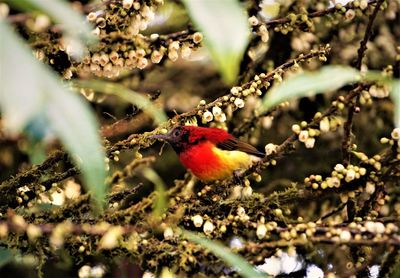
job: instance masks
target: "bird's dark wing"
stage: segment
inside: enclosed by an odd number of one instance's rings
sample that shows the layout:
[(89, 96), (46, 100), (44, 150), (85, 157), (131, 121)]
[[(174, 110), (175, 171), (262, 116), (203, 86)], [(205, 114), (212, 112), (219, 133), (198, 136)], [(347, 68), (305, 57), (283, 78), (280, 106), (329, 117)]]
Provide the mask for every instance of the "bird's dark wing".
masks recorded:
[(217, 144), (217, 147), (224, 150), (228, 150), (232, 151), (235, 150), (244, 152), (261, 158), (265, 157), (265, 154), (257, 150), (256, 148), (249, 144), (239, 140), (239, 139), (232, 137), (232, 138), (225, 140), (224, 141)]

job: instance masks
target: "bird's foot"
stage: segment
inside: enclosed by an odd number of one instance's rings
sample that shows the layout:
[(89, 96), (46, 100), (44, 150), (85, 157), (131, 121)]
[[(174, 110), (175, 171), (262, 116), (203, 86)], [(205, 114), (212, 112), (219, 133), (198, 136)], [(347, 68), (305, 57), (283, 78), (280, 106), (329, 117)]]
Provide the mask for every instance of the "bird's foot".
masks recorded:
[(233, 170), (233, 180), (235, 184), (239, 185), (243, 185), (243, 183), (242, 179), (240, 175), (240, 171), (239, 170), (235, 170), (234, 172)]

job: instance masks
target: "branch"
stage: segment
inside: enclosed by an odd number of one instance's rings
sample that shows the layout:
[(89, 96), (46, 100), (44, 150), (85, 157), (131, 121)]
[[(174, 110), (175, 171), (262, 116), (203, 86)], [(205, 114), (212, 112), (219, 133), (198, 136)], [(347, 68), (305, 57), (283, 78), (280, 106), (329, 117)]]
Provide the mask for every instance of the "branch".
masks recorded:
[(362, 61), (365, 52), (367, 48), (367, 43), (369, 40), (372, 34), (372, 29), (374, 21), (377, 15), (384, 0), (378, 0), (376, 5), (369, 19), (363, 40), (360, 42), (360, 46), (357, 52), (358, 52), (358, 56), (356, 64), (356, 68), (360, 70), (361, 69)]
[[(338, 10), (334, 5), (333, 7), (320, 11), (313, 12), (307, 14), (308, 18), (315, 18), (320, 17), (337, 12)], [(271, 27), (284, 24), (289, 23), (293, 20), (287, 17), (282, 17), (284, 18), (275, 19), (265, 22), (266, 25)], [(353, 8), (353, 0), (349, 2), (343, 7), (347, 9), (349, 8)], [(368, 1), (368, 5), (378, 2), (378, 0), (370, 0), (372, 1)]]

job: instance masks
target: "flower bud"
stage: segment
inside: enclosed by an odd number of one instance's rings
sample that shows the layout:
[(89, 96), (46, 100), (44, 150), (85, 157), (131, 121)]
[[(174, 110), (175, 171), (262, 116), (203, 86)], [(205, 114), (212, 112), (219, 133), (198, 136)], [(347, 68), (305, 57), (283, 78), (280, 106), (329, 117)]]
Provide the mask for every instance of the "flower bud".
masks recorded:
[(342, 173), (345, 168), (342, 164), (336, 164), (336, 167), (335, 165), (334, 170), (340, 173), (341, 171)]
[(197, 44), (198, 44), (202, 41), (203, 37), (202, 33), (198, 32), (197, 32), (193, 34), (193, 42)]
[(399, 140), (400, 138), (400, 128), (395, 128), (391, 133), (391, 135), (392, 139), (397, 140)]
[(106, 20), (104, 18), (100, 17), (96, 19), (96, 24), (100, 29), (101, 27), (101, 29), (106, 27)]
[(316, 142), (315, 138), (307, 138), (304, 143), (305, 143), (305, 147), (308, 148), (313, 148), (315, 144), (315, 140)]
[(367, 182), (366, 184), (365, 191), (367, 193), (370, 195), (372, 195), (375, 191), (375, 184), (371, 182)]
[(148, 60), (145, 58), (141, 58), (138, 60), (137, 67), (140, 69), (144, 69), (148, 64)]
[(215, 116), (215, 120), (219, 122), (221, 122), (221, 123), (226, 121), (226, 115), (225, 113), (221, 113), (220, 115)]
[(251, 26), (255, 26), (259, 24), (259, 22), (256, 16), (251, 16), (248, 20), (248, 21)]
[(266, 129), (267, 129), (271, 128), (273, 121), (274, 117), (272, 116), (266, 116), (262, 118), (262, 126)]
[(94, 12), (90, 12), (87, 16), (88, 17), (86, 17), (89, 22), (92, 22), (96, 20), (97, 16), (98, 15)]
[(240, 90), (239, 88), (241, 87), (232, 87), (230, 91), (232, 95), (237, 96), (239, 94)]
[(298, 136), (299, 140), (299, 141), (305, 143), (308, 138), (309, 138), (309, 134), (307, 130), (304, 130), (300, 131), (300, 132)]
[(211, 234), (213, 232), (214, 228), (215, 228), (213, 223), (208, 220), (204, 223), (203, 230), (203, 232), (206, 234)]
[(344, 231), (341, 231), (340, 236), (339, 234), (340, 239), (342, 242), (346, 242), (350, 241), (352, 236), (350, 232), (346, 230), (342, 230)]
[(355, 179), (356, 174), (354, 170), (353, 169), (349, 169), (346, 174), (345, 181), (348, 182), (349, 182)]
[(244, 101), (240, 98), (236, 98), (234, 102), (234, 105), (238, 108), (243, 108), (244, 106)]
[(256, 234), (258, 238), (259, 239), (263, 239), (265, 236), (267, 232), (267, 228), (266, 228), (265, 224), (258, 224), (256, 232)]
[(173, 239), (174, 234), (173, 230), (169, 227), (165, 229), (163, 235), (165, 240), (169, 240)]
[(180, 46), (179, 45), (179, 41), (173, 41), (173, 42), (169, 44), (169, 50), (179, 50)]
[(124, 9), (129, 9), (131, 8), (133, 4), (133, 0), (123, 0), (123, 3), (122, 4)]
[(173, 49), (168, 52), (168, 57), (171, 61), (175, 62), (178, 59), (179, 55), (178, 57), (178, 52), (175, 50)]
[(188, 46), (190, 45), (184, 44), (181, 49), (181, 57), (184, 59), (188, 59), (190, 56), (192, 51), (190, 47)]
[(268, 143), (265, 147), (265, 149), (266, 155), (270, 155), (274, 153), (276, 153), (277, 145), (276, 145), (272, 143)]
[(355, 11), (352, 9), (348, 9), (350, 10), (347, 10), (345, 14), (345, 19), (348, 21), (352, 21), (350, 20), (354, 19), (355, 15)]
[(114, 63), (118, 60), (119, 56), (119, 55), (116, 51), (112, 51), (109, 56), (109, 59)]
[(163, 55), (160, 51), (156, 50), (154, 50), (151, 55), (151, 59), (152, 63), (157, 64), (160, 62), (163, 57)]
[(215, 116), (221, 115), (222, 111), (220, 107), (216, 106), (215, 105), (212, 109), (212, 114)]
[(360, 1), (360, 5), (359, 5), (361, 10), (365, 10), (368, 6), (368, 1), (366, 0), (362, 0)]
[(91, 277), (91, 267), (89, 265), (85, 265), (81, 267), (78, 272), (78, 277), (81, 278), (86, 278)]
[(292, 130), (294, 133), (299, 134), (301, 132), (301, 128), (298, 124), (294, 124), (293, 126), (292, 124)]
[(340, 180), (336, 177), (328, 177), (326, 180), (327, 184), (329, 188), (338, 187), (340, 186)]
[(195, 227), (201, 227), (203, 224), (203, 217), (200, 215), (196, 215), (192, 217), (192, 220)]
[(145, 57), (146, 53), (146, 51), (142, 48), (137, 49), (134, 53), (135, 53), (135, 57), (140, 58), (141, 58)]
[(330, 122), (328, 118), (326, 117), (324, 117), (320, 122), (319, 127), (322, 133), (323, 132), (328, 132), (330, 129)]
[(202, 120), (206, 122), (207, 124), (207, 122), (211, 122), (213, 119), (213, 114), (209, 111), (205, 111), (202, 117)]

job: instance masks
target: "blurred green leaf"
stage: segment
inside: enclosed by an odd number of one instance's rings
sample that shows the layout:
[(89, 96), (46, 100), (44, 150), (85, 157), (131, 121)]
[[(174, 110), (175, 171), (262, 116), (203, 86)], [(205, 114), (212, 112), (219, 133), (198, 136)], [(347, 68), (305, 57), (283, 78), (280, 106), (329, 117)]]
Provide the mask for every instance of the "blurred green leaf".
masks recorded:
[(153, 213), (156, 217), (161, 217), (161, 216), (165, 211), (167, 207), (167, 201), (165, 189), (166, 187), (163, 181), (160, 177), (153, 169), (149, 168), (144, 168), (143, 173), (144, 177), (150, 181), (155, 185), (155, 187), (157, 194), (156, 202), (155, 203)]
[(11, 261), (12, 261), (13, 257), (13, 256), (12, 252), (8, 249), (4, 247), (0, 247), (0, 268), (7, 264)]
[(400, 263), (399, 261), (395, 261), (393, 266), (392, 267), (393, 271), (392, 269), (391, 273), (388, 273), (387, 276), (389, 278), (396, 278), (400, 277)]
[(192, 20), (197, 27), (205, 36), (204, 40), (205, 44), (209, 51), (214, 62), (217, 66), (222, 75), (225, 82), (230, 83), (234, 82), (239, 72), (240, 63), (250, 38), (250, 32), (246, 12), (239, 2), (235, 0), (206, 0), (200, 1), (184, 0), (185, 5), (189, 13)]
[(81, 169), (88, 190), (98, 205), (105, 199), (105, 179), (106, 175), (104, 161), (105, 156), (98, 132), (98, 124), (87, 103), (77, 95), (64, 88), (60, 83), (57, 76), (47, 67), (36, 60), (24, 44), (21, 39), (16, 36), (6, 23), (0, 21), (0, 32), (2, 36), (2, 42), (0, 46), (0, 106), (7, 130), (14, 133), (22, 131), (33, 120), (40, 115), (44, 115), (52, 130), (54, 130), (71, 155), (75, 162)]
[(159, 124), (167, 120), (167, 118), (163, 110), (156, 107), (154, 105), (150, 100), (142, 95), (127, 88), (121, 85), (115, 83), (103, 81), (95, 80), (78, 80), (73, 82), (74, 85), (81, 88), (86, 88), (93, 89), (94, 91), (106, 94), (118, 96), (126, 101), (131, 103), (137, 106), (143, 110), (147, 113), (152, 115), (156, 121)]
[(16, 8), (27, 11), (39, 11), (49, 16), (54, 22), (58, 23), (65, 34), (72, 53), (78, 57), (81, 57), (84, 53), (84, 45), (95, 41), (95, 37), (91, 32), (92, 28), (83, 16), (76, 11), (72, 9), (68, 2), (61, 0), (5, 0), (8, 4)]
[(38, 141), (31, 138), (29, 138), (29, 141), (28, 146), (26, 151), (29, 156), (31, 164), (40, 164), (44, 162), (46, 158), (46, 146), (44, 142), (42, 141)]
[(326, 66), (315, 72), (306, 72), (298, 74), (284, 81), (280, 84), (272, 88), (263, 99), (262, 109), (265, 111), (278, 104), (292, 99), (301, 97), (312, 96), (318, 93), (336, 90), (344, 85), (360, 80), (360, 73), (356, 70), (352, 68), (343, 66)]
[(308, 96), (312, 96), (318, 93), (323, 92), (333, 91), (345, 85), (361, 80), (389, 84), (392, 86), (392, 91), (390, 95), (393, 100), (395, 108), (394, 111), (394, 122), (396, 127), (400, 127), (400, 82), (384, 75), (378, 71), (369, 71), (362, 75), (361, 75), (359, 71), (347, 66), (326, 66), (315, 72), (307, 72), (298, 74), (284, 81), (280, 84), (272, 88), (264, 98), (261, 110), (265, 111), (283, 102), (296, 98)]
[(400, 128), (400, 80), (396, 79), (398, 80), (393, 81), (392, 84), (392, 91), (390, 95), (394, 103), (394, 119), (395, 127), (396, 127)]
[(366, 81), (389, 83), (394, 80), (392, 78), (382, 74), (382, 73), (383, 72), (370, 70), (362, 74), (362, 79)]
[(187, 230), (182, 231), (184, 237), (191, 241), (196, 243), (207, 249), (222, 260), (236, 271), (243, 277), (254, 278), (268, 277), (268, 274), (258, 272), (255, 267), (248, 263), (245, 259), (238, 255), (232, 252), (231, 250), (220, 243), (215, 241), (212, 241), (202, 236), (199, 236)]

